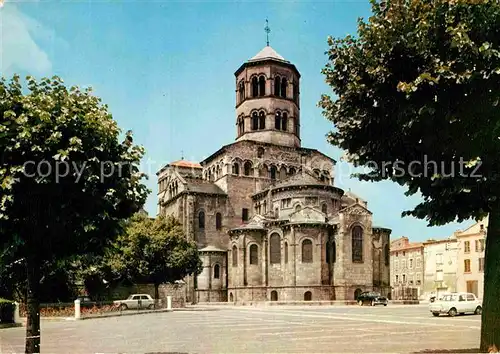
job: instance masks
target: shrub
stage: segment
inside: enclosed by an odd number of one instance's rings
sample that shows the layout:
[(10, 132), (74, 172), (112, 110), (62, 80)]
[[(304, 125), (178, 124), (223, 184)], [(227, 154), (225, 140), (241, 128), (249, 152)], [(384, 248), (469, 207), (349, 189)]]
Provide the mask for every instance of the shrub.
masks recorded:
[(14, 323), (14, 317), (15, 305), (13, 301), (0, 298), (0, 323)]

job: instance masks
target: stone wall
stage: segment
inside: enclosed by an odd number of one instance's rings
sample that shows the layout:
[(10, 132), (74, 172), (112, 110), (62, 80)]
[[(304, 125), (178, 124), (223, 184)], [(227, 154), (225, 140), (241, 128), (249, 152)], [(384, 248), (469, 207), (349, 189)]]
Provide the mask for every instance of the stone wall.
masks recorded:
[[(185, 307), (186, 303), (186, 292), (185, 285), (181, 284), (161, 284), (159, 287), (159, 297), (163, 304), (167, 304), (166, 303), (167, 296), (172, 296), (172, 307), (176, 308)], [(135, 284), (130, 286), (119, 286), (114, 289), (112, 293), (113, 300), (121, 300), (126, 299), (129, 295), (134, 294), (148, 294), (154, 298), (155, 294), (154, 284)]]

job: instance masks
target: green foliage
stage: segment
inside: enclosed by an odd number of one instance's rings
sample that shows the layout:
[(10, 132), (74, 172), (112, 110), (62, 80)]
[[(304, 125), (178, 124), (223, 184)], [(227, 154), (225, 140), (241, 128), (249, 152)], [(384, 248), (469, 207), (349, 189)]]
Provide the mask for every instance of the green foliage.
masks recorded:
[(202, 265), (195, 243), (187, 240), (180, 224), (172, 217), (152, 219), (144, 215), (136, 214), (128, 223), (125, 233), (116, 240), (114, 251), (106, 258), (105, 265), (111, 269), (113, 274), (121, 276), (137, 283), (153, 283), (157, 285), (182, 279), (188, 275), (201, 273)]
[[(139, 164), (145, 150), (141, 147), (133, 145), (132, 132), (126, 132), (124, 142), (119, 142), (120, 130), (106, 107), (89, 89), (83, 91), (76, 87), (66, 88), (61, 79), (55, 77), (38, 81), (31, 77), (27, 77), (27, 86), (23, 87), (17, 75), (9, 82), (2, 78), (0, 84), (0, 237), (1, 246), (0, 264), (24, 264), (26, 270), (28, 311), (26, 352), (39, 352), (39, 319), (40, 281), (44, 279), (44, 271), (58, 269), (57, 263), (78, 255), (101, 253), (121, 231), (121, 220), (129, 217), (143, 206), (149, 191), (141, 182), (145, 176), (139, 169)], [(22, 274), (16, 274), (18, 280)]]
[(38, 82), (31, 77), (27, 77), (27, 89), (26, 94), (17, 75), (8, 84), (4, 78), (0, 82), (0, 150), (2, 154), (0, 162), (0, 232), (5, 250), (10, 248), (10, 255), (21, 259), (34, 250), (44, 260), (54, 262), (61, 258), (75, 254), (102, 250), (119, 230), (119, 222), (138, 210), (144, 203), (149, 190), (140, 182), (145, 177), (138, 167), (145, 149), (133, 145), (131, 133), (127, 132), (125, 142), (119, 143), (120, 130), (106, 107), (89, 89), (82, 91), (77, 87), (66, 88), (60, 78), (44, 79)]
[(0, 323), (14, 323), (14, 317), (15, 305), (13, 301), (0, 298)]
[[(500, 192), (499, 156), (500, 150), (500, 111), (498, 106), (500, 95), (500, 4), (492, 0), (467, 1), (463, 0), (447, 1), (398, 0), (390, 2), (384, 10), (372, 0), (373, 15), (368, 21), (358, 20), (358, 37), (350, 36), (339, 39), (329, 38), (329, 61), (323, 72), (336, 97), (324, 95), (319, 103), (326, 117), (334, 123), (336, 129), (328, 134), (329, 142), (347, 151), (347, 159), (356, 166), (366, 166), (369, 170), (357, 175), (361, 180), (376, 181), (388, 179), (407, 187), (407, 196), (420, 192), (423, 196), (423, 202), (404, 214), (427, 220), (430, 225), (439, 225), (455, 220), (462, 221), (471, 217), (481, 218), (498, 205)], [(432, 164), (425, 161), (436, 161), (437, 168)]]

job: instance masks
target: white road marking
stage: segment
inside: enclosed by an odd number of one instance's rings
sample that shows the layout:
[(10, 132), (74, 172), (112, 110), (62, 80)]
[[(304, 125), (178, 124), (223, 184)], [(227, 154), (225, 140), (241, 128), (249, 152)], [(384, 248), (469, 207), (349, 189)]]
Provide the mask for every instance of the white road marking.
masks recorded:
[[(324, 329), (305, 330), (301, 330), (301, 328), (296, 328), (299, 330), (295, 331), (282, 332), (266, 333), (258, 333), (257, 336), (277, 336), (289, 334), (296, 335), (304, 333), (321, 333), (336, 332), (340, 329), (336, 328)], [(366, 332), (379, 332), (379, 331), (368, 329), (363, 328), (358, 326), (359, 327), (347, 328), (342, 328), (342, 331), (357, 331), (362, 330)]]
[[(364, 333), (349, 335), (349, 338), (360, 338), (374, 336), (400, 335), (407, 334), (429, 334), (433, 331), (407, 331), (403, 332), (390, 332), (368, 333)], [(333, 336), (332, 335), (328, 336), (303, 337), (288, 338), (288, 340), (294, 341), (313, 340), (322, 339), (326, 339), (345, 338), (345, 335), (339, 335)], [(454, 332), (456, 331), (450, 330), (443, 330), (439, 332)]]
[[(365, 322), (387, 323), (390, 324), (401, 324), (423, 326), (443, 327), (443, 323), (431, 322), (415, 322), (396, 320), (388, 320), (373, 318), (354, 318), (344, 314), (340, 315), (330, 315), (323, 313), (318, 313), (310, 311), (289, 311), (285, 312), (272, 313), (268, 312), (268, 314), (273, 314), (282, 316), (299, 317), (321, 318), (328, 319), (333, 319), (350, 321)], [(477, 329), (481, 327), (479, 326), (452, 325), (450, 325), (456, 328), (462, 328)], [(248, 311), (245, 309), (240, 309), (240, 311)]]

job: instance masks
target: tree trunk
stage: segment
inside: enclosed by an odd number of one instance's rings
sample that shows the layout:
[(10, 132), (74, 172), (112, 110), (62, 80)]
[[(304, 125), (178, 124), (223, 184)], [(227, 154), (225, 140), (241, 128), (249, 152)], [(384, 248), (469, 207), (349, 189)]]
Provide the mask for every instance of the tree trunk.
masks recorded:
[(158, 308), (159, 302), (159, 284), (154, 283), (156, 284), (154, 284), (155, 290), (155, 308)]
[(481, 352), (487, 352), (494, 347), (500, 349), (500, 256), (500, 207), (491, 211), (489, 215), (489, 223), (487, 231), (485, 254), (483, 305), (481, 332), (481, 341), (480, 348)]
[[(36, 257), (26, 257), (27, 279), (27, 307), (26, 309), (27, 313), (26, 340), (25, 353), (40, 353), (40, 312), (39, 299), (40, 277), (40, 265)], [(32, 251), (37, 252), (37, 249)]]

